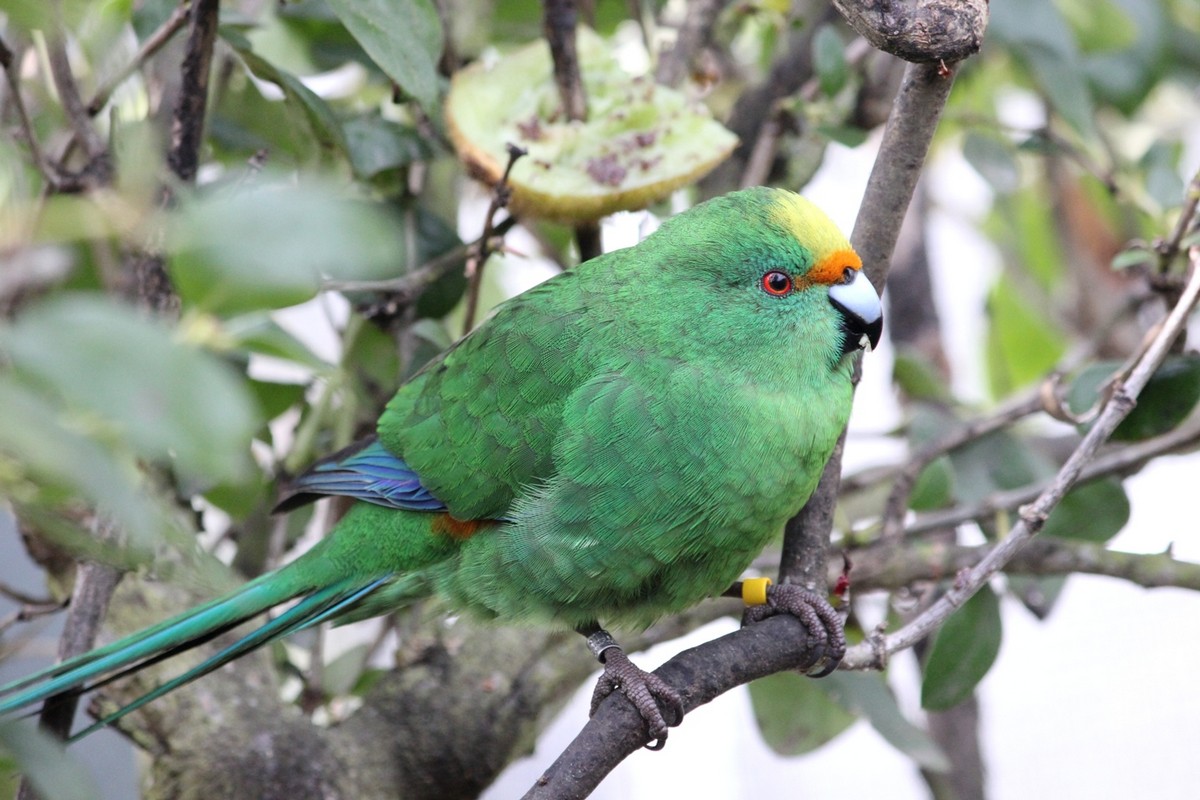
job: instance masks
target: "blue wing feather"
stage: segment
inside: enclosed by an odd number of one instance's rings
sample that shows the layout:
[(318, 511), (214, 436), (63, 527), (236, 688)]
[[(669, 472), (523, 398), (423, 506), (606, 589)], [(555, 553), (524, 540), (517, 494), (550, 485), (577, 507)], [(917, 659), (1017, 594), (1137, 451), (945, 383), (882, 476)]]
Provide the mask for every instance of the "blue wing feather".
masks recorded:
[(358, 443), (314, 464), (290, 483), (275, 507), (275, 511), (287, 511), (326, 495), (345, 496), (391, 508), (416, 511), (445, 511), (446, 505), (421, 484), (419, 476), (405, 461), (385, 448), (378, 440), (371, 438)]

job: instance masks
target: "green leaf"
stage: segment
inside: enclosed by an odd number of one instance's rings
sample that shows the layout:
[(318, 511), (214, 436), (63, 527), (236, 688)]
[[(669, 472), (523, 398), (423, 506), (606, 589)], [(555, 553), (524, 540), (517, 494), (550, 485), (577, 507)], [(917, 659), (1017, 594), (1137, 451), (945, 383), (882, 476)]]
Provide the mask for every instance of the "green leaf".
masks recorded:
[(0, 751), (11, 754), (42, 800), (93, 800), (99, 796), (87, 771), (73, 756), (66, 752), (64, 745), (39, 729), (32, 722), (0, 721)]
[(416, 161), (427, 160), (433, 156), (433, 151), (428, 140), (423, 137), (414, 129), (373, 114), (355, 117), (343, 124), (351, 162), (356, 175), (361, 178), (368, 179), (384, 171), (406, 166)]
[(1062, 333), (1047, 321), (1046, 317), (1028, 303), (1028, 297), (1020, 292), (1007, 277), (1002, 276), (989, 294), (988, 309), (990, 320), (986, 339), (988, 373), (992, 391), (998, 398), (1041, 379), (1056, 365), (1065, 350), (1065, 342)]
[(249, 41), (236, 30), (223, 26), (220, 31), (223, 39), (233, 47), (247, 67), (255, 76), (278, 86), (283, 92), (287, 102), (300, 110), (313, 136), (323, 149), (344, 155), (348, 153), (348, 147), (341, 124), (326, 102), (308, 88), (295, 76), (275, 66), (253, 52)]
[(1112, 258), (1110, 266), (1115, 270), (1125, 270), (1137, 267), (1152, 266), (1157, 262), (1157, 256), (1144, 246), (1132, 246), (1119, 252)]
[(920, 473), (910, 495), (909, 506), (914, 511), (926, 511), (945, 507), (953, 503), (955, 497), (954, 488), (955, 483), (952, 463), (948, 457), (942, 456), (932, 462)]
[(994, 663), (1000, 649), (1002, 630), (999, 598), (985, 585), (944, 623), (935, 636), (924, 664), (921, 697), (921, 707), (931, 710), (946, 710), (967, 699)]
[(843, 42), (835, 27), (827, 24), (822, 26), (815, 34), (812, 46), (812, 57), (813, 67), (818, 77), (822, 92), (829, 97), (835, 95), (845, 86), (849, 72)]
[(175, 341), (170, 330), (114, 303), (83, 295), (64, 295), (28, 310), (1, 339), (16, 370), (33, 377), (72, 408), (98, 416), (141, 455), (152, 460), (171, 460), (183, 474), (207, 480), (231, 479), (248, 473), (248, 441), (261, 423), (253, 403), (239, 377), (211, 354)]
[(1053, 537), (1101, 543), (1106, 542), (1119, 533), (1128, 521), (1130, 514), (1130, 502), (1120, 481), (1112, 478), (1106, 478), (1078, 485), (1065, 495), (1047, 520), (1041, 533), (1042, 537)]
[(909, 399), (943, 402), (951, 400), (946, 380), (935, 365), (919, 351), (910, 347), (897, 346), (893, 368), (893, 380)]
[[(1139, 441), (1163, 434), (1173, 429), (1189, 416), (1200, 401), (1200, 355), (1188, 354), (1168, 357), (1142, 390), (1133, 409), (1112, 434), (1111, 440), (1128, 442)], [(1096, 402), (1102, 388), (1120, 366), (1120, 362), (1110, 361), (1090, 365), (1075, 378), (1067, 394), (1067, 406), (1073, 413), (1082, 414)]]
[(956, 496), (961, 502), (970, 503), (979, 502), (996, 491), (1026, 486), (1055, 472), (1052, 466), (1009, 432), (998, 431), (967, 444), (950, 453), (955, 477)]
[(1185, 188), (1179, 173), (1178, 162), (1183, 148), (1180, 142), (1155, 141), (1148, 149), (1138, 164), (1144, 171), (1146, 189), (1163, 210), (1177, 205), (1184, 194)]
[(1058, 112), (1081, 133), (1090, 134), (1094, 128), (1091, 90), (1085, 78), (1078, 46), (1066, 21), (1054, 3), (1037, 0), (1007, 0), (990, 8), (989, 35), (996, 43), (1005, 45), (1023, 62), (1030, 77), (1041, 89)]
[(1018, 188), (1020, 176), (1017, 163), (1013, 155), (1013, 146), (996, 137), (970, 132), (966, 136), (963, 146), (963, 156), (967, 161), (988, 183), (998, 194), (1008, 194)]
[(436, 66), (443, 50), (443, 32), (436, 9), (431, 0), (328, 0), (329, 5), (366, 52), (395, 83), (422, 106), (427, 113), (434, 114), (438, 111), (438, 83)]
[(1137, 39), (1137, 27), (1131, 17), (1112, 0), (1058, 0), (1057, 5), (1074, 30), (1081, 49), (1085, 52), (1117, 51), (1128, 47)]
[(903, 714), (882, 675), (871, 673), (859, 673), (839, 671), (815, 682), (837, 703), (859, 716), (865, 717), (880, 735), (891, 745), (924, 768), (938, 772), (948, 772), (951, 767), (949, 760), (928, 733), (908, 720)]
[[(114, 521), (136, 547), (148, 547), (159, 542), (170, 527), (170, 518), (152, 497), (139, 489), (135, 466), (126, 454), (112, 452), (93, 439), (67, 427), (78, 427), (78, 422), (62, 409), (57, 398), (48, 396), (18, 382), (10, 375), (0, 374), (0, 448), (0, 485), (11, 500), (25, 507), (52, 509), (64, 506), (75, 508), (80, 497), (85, 498)], [(76, 534), (76, 530), (63, 528), (64, 536)], [(83, 549), (93, 540), (78, 542)]]
[(317, 294), (323, 276), (342, 279), (374, 279), (395, 275), (404, 252), (399, 232), (376, 205), (342, 199), (335, 187), (317, 181), (294, 185), (257, 185), (242, 191), (206, 197), (183, 206), (171, 221), (168, 238), (169, 272), (184, 302), (221, 315), (285, 307), (305, 301)]
[(752, 707), (763, 739), (772, 750), (781, 755), (794, 756), (812, 751), (834, 738), (854, 723), (855, 716), (830, 699), (818, 681), (790, 672), (782, 672), (750, 682), (749, 687)]
[(236, 348), (252, 353), (293, 362), (320, 374), (330, 371), (333, 367), (315, 354), (304, 344), (283, 328), (266, 313), (250, 313), (237, 316), (225, 323), (224, 332), (233, 339)]

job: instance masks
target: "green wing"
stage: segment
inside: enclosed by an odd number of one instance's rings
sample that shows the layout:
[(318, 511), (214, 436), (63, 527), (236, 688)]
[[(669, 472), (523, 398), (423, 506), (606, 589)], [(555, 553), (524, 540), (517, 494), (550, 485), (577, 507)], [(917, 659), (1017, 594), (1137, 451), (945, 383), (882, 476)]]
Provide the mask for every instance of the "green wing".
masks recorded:
[(383, 443), (416, 470), (423, 485), (446, 504), (452, 516), (462, 520), (503, 518), (522, 489), (548, 479), (552, 473), (552, 443), (561, 423), (563, 406), (571, 391), (585, 381), (590, 368), (580, 349), (587, 317), (595, 317), (597, 298), (582, 291), (576, 272), (566, 272), (497, 308), (496, 313), (473, 333), (430, 364), (398, 391), (378, 423), (378, 435)]

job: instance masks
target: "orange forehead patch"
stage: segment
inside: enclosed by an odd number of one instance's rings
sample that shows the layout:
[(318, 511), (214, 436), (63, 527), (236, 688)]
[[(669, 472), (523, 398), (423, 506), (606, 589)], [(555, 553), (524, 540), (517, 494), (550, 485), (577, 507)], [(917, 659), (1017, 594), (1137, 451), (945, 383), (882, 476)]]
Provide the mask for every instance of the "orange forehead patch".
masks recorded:
[(439, 513), (434, 517), (431, 527), (433, 532), (444, 535), (457, 540), (469, 539), (480, 530), (493, 524), (491, 520), (459, 520), (447, 513)]
[(845, 248), (833, 251), (817, 262), (808, 272), (805, 276), (806, 282), (832, 285), (841, 281), (846, 268), (857, 270), (861, 269), (862, 265), (861, 259), (853, 249)]

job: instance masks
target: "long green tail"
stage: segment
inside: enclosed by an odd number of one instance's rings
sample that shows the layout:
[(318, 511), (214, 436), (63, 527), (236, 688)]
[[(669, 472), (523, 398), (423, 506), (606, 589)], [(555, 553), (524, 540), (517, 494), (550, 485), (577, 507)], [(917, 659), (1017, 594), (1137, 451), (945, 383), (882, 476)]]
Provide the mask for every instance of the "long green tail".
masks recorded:
[(57, 695), (82, 693), (197, 646), (282, 603), (300, 597), (299, 602), (197, 666), (163, 684), (71, 737), (73, 741), (117, 720), (149, 702), (204, 675), (265, 644), (331, 618), (347, 610), (391, 579), (389, 575), (371, 580), (348, 579), (315, 589), (299, 587), (285, 575), (289, 568), (260, 577), (235, 592), (196, 607), (156, 625), (0, 687), (0, 717)]

